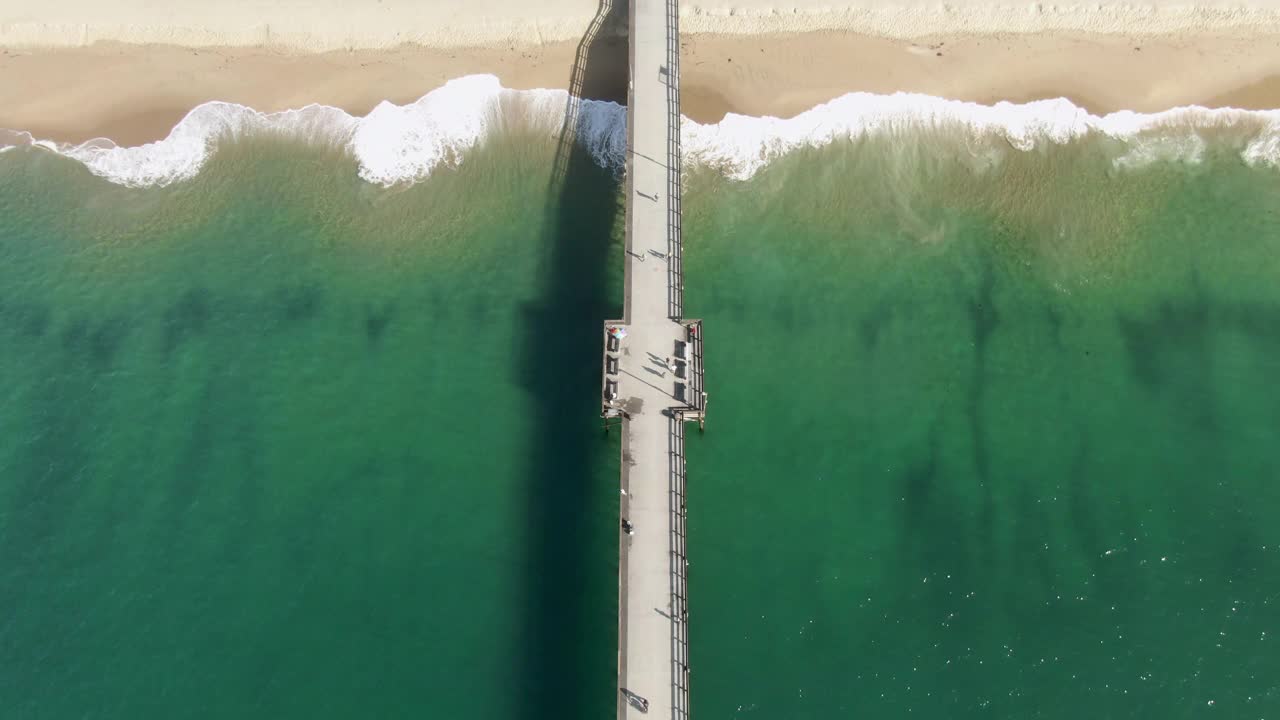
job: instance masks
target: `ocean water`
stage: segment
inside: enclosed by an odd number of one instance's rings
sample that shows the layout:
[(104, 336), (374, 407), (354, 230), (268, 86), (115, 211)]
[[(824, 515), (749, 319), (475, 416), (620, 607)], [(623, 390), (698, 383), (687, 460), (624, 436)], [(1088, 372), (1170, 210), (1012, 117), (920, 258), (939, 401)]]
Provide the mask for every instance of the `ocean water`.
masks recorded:
[[(0, 157), (0, 698), (13, 718), (593, 718), (614, 712), (618, 444), (598, 422), (598, 322), (619, 312), (622, 250), (618, 156), (621, 108), (585, 103), (579, 143), (557, 147), (553, 133), (563, 94), (519, 94), (469, 79), (479, 109), (450, 113), (440, 98), (381, 111), (381, 126), (319, 108), (281, 117), (216, 106), (195, 112), (169, 142), (138, 150), (22, 142)], [(1196, 112), (1091, 118), (1060, 102), (991, 109), (901, 96), (846, 99), (789, 122), (732, 118), (714, 127), (686, 123), (686, 307), (707, 326), (709, 426), (689, 439), (693, 711), (712, 718), (945, 717), (1268, 718), (1280, 709), (1280, 527), (1276, 428), (1280, 420), (1280, 183), (1270, 114)]]
[(1117, 169), (1103, 144), (1086, 142), (1003, 156), (999, 168), (974, 174), (964, 141), (902, 137), (789, 156), (744, 184), (696, 177), (686, 198), (688, 306), (706, 319), (708, 431), (689, 445), (693, 685), (695, 707), (715, 717), (1181, 718), (1270, 717), (1280, 710), (1280, 655), (1274, 643), (1280, 616), (1280, 449), (1277, 445), (1280, 360), (1280, 177), (1209, 143), (1200, 164), (1159, 161), (1137, 170)]
[[(617, 311), (606, 288), (565, 297), (558, 279), (588, 273), (573, 256), (574, 222), (592, 221), (610, 195), (612, 173), (587, 162), (563, 195), (548, 190), (554, 150), (512, 136), (476, 151), (460, 169), (391, 192), (362, 181), (347, 155), (274, 139), (240, 141), (223, 149), (195, 179), (164, 188), (129, 189), (92, 177), (77, 163), (37, 149), (20, 149), (0, 157), (0, 429), (0, 693), (7, 718), (141, 718), (564, 717), (556, 708), (609, 707), (613, 701), (617, 493), (580, 357), (598, 333), (584, 318)], [(604, 235), (600, 253), (619, 248)]]

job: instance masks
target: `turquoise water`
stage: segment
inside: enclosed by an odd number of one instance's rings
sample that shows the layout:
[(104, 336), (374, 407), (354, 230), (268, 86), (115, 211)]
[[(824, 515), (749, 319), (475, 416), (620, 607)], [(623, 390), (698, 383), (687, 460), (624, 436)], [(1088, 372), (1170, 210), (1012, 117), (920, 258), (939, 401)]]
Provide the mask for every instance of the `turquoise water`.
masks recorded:
[[(598, 422), (598, 321), (619, 312), (621, 255), (616, 177), (576, 156), (566, 179), (553, 179), (551, 143), (501, 135), (422, 184), (385, 190), (359, 181), (353, 160), (338, 151), (262, 138), (225, 146), (195, 180), (153, 190), (115, 187), (59, 156), (23, 148), (0, 157), (0, 558), (0, 697), (14, 718), (608, 717), (614, 707), (618, 447)], [(1279, 708), (1280, 525), (1275, 524), (1280, 354), (1280, 175), (1210, 148), (1203, 162), (1116, 170), (1113, 148), (1091, 140), (1004, 156), (996, 167), (976, 170), (963, 141), (931, 133), (795, 152), (743, 183), (695, 169), (686, 194), (686, 308), (707, 323), (708, 431), (689, 437), (693, 711), (708, 718), (950, 717), (1105, 718), (1264, 717)]]
[[(616, 593), (616, 498), (589, 391), (547, 397), (541, 378), (563, 368), (565, 336), (545, 321), (567, 314), (555, 280), (566, 271), (555, 237), (573, 235), (561, 217), (591, 216), (592, 188), (579, 193), (586, 210), (547, 195), (551, 150), (522, 153), (512, 141), (477, 153), (460, 169), (409, 189), (386, 191), (359, 182), (351, 160), (281, 143), (250, 143), (222, 152), (197, 180), (167, 189), (129, 190), (93, 178), (68, 160), (26, 151), (0, 159), (0, 372), (5, 379), (0, 452), (0, 692), (11, 718), (144, 718), (561, 717), (543, 694), (573, 689), (560, 708), (611, 707)], [(587, 165), (585, 177), (608, 189), (609, 174)]]
[(1163, 164), (1117, 172), (1100, 148), (1079, 144), (1010, 158), (1001, 171), (975, 177), (943, 146), (929, 159), (896, 156), (887, 146), (865, 143), (789, 159), (742, 185), (702, 177), (689, 194), (688, 306), (705, 317), (711, 415), (706, 435), (690, 445), (690, 535), (696, 706), (713, 717), (1184, 718), (1207, 716), (1268, 717), (1280, 707), (1280, 655), (1274, 647), (1280, 615), (1280, 456), (1274, 438), (1280, 415), (1280, 214), (1280, 177), (1220, 153), (1200, 165)]

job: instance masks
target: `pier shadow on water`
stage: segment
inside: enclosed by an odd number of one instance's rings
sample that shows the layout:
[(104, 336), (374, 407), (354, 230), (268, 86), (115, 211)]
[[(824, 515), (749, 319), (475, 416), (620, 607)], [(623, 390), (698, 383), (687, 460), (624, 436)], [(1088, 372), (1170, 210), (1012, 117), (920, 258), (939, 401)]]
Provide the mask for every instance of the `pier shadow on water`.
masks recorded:
[(580, 99), (627, 101), (627, 3), (623, 0), (603, 0), (577, 50), (549, 193), (545, 235), (550, 243), (541, 270), (542, 297), (526, 311), (522, 362), (523, 384), (531, 396), (536, 414), (528, 461), (526, 616), (518, 676), (524, 718), (598, 718), (613, 712), (615, 675), (617, 519), (617, 484), (603, 472), (610, 447), (598, 422), (601, 323), (620, 314), (621, 296), (610, 289), (611, 260), (611, 239), (624, 213), (619, 175), (598, 166), (588, 151), (575, 141)]

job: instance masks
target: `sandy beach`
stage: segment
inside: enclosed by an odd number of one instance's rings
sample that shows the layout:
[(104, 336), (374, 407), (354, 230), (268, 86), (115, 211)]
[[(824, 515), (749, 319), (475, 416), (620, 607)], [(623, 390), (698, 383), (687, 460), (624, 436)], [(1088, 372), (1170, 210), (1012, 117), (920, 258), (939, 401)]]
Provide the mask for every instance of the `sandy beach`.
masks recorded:
[[(362, 115), (383, 99), (404, 104), (462, 74), (492, 73), (513, 89), (568, 87), (574, 52), (598, 5), (590, 0), (534, 0), (513, 16), (499, 0), (457, 3), (432, 2), (393, 8), (379, 0), (233, 1), (213, 7), (182, 1), (159, 10), (143, 0), (113, 3), (110, 12), (85, 0), (56, 0), (0, 10), (0, 128), (29, 131), (37, 137), (72, 143), (103, 136), (129, 146), (162, 138), (194, 105), (220, 99), (271, 112), (320, 102)], [(1280, 4), (1271, 0), (1246, 6), (1224, 4), (1065, 7), (1007, 6), (983, 3), (824, 6), (814, 1), (781, 11), (751, 1), (734, 8), (683, 5), (682, 101), (685, 115), (700, 122), (717, 121), (727, 112), (787, 117), (848, 92), (915, 92), (985, 103), (1064, 97), (1094, 113), (1128, 110), (1151, 112), (1188, 104), (1253, 109), (1280, 108)]]

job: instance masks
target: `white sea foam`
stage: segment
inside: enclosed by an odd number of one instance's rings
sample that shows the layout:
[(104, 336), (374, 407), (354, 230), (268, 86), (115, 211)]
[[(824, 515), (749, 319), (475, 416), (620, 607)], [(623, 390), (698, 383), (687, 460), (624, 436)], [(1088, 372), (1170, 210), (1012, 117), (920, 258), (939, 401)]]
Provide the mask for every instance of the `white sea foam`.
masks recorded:
[[(371, 183), (389, 185), (425, 179), (435, 168), (456, 164), (477, 142), (515, 122), (530, 130), (554, 136), (560, 130), (569, 95), (563, 90), (518, 91), (502, 88), (495, 76), (477, 75), (453, 80), (412, 103), (402, 106), (383, 101), (364, 117), (354, 117), (339, 108), (317, 105), (276, 113), (263, 113), (242, 105), (213, 101), (196, 107), (181, 120), (163, 140), (135, 147), (122, 147), (103, 137), (76, 146), (35, 139), (25, 132), (0, 135), (0, 148), (32, 144), (82, 162), (92, 173), (127, 186), (161, 186), (192, 178), (197, 174), (220, 143), (247, 136), (276, 135), (349, 149), (358, 162), (360, 176)], [(578, 132), (581, 143), (595, 151), (601, 164), (619, 164), (625, 150), (625, 111), (614, 103), (586, 101), (578, 104)]]
[[(685, 164), (711, 166), (736, 179), (747, 179), (773, 160), (795, 150), (866, 137), (939, 130), (967, 137), (1004, 140), (1015, 151), (1028, 151), (1047, 143), (1067, 143), (1095, 134), (1122, 142), (1125, 150), (1113, 160), (1117, 168), (1133, 167), (1163, 160), (1198, 162), (1206, 148), (1204, 132), (1231, 130), (1246, 163), (1280, 167), (1280, 112), (1186, 107), (1153, 114), (1119, 112), (1097, 117), (1063, 99), (984, 105), (905, 93), (882, 95), (853, 92), (788, 119), (728, 115), (719, 123), (701, 124), (685, 119), (681, 127)], [(339, 109), (317, 105), (279, 113), (262, 113), (241, 105), (211, 102), (193, 109), (164, 140), (137, 147), (120, 147), (105, 139), (72, 146), (34, 139), (23, 133), (0, 134), (0, 148), (34, 144), (82, 162), (92, 172), (117, 183), (133, 186), (163, 185), (194, 177), (220, 143), (248, 135), (275, 134), (345, 148), (356, 158), (361, 177), (374, 184), (389, 185), (422, 180), (438, 168), (457, 164), (478, 142), (513, 125), (553, 138), (560, 130), (568, 96), (564, 90), (513, 90), (502, 88), (496, 76), (478, 75), (457, 79), (404, 106), (383, 102), (365, 117), (354, 117)], [(602, 166), (622, 169), (626, 157), (625, 109), (613, 103), (585, 101), (578, 105), (577, 140)], [(970, 149), (977, 165), (998, 164), (998, 143), (977, 142)]]
[(824, 146), (836, 141), (926, 129), (961, 130), (976, 135), (1000, 137), (1017, 150), (1029, 151), (1044, 143), (1064, 144), (1095, 133), (1125, 142), (1128, 151), (1114, 160), (1117, 167), (1135, 167), (1159, 160), (1199, 161), (1206, 145), (1201, 131), (1234, 127), (1247, 129), (1242, 157), (1252, 164), (1280, 165), (1280, 111), (1255, 111), (1185, 107), (1148, 115), (1126, 111), (1095, 117), (1064, 98), (1019, 104), (1003, 102), (990, 106), (907, 93), (880, 95), (853, 92), (788, 119), (728, 115), (719, 123), (702, 125), (686, 119), (681, 132), (685, 161), (709, 164), (740, 180), (748, 178), (774, 159), (799, 148)]

